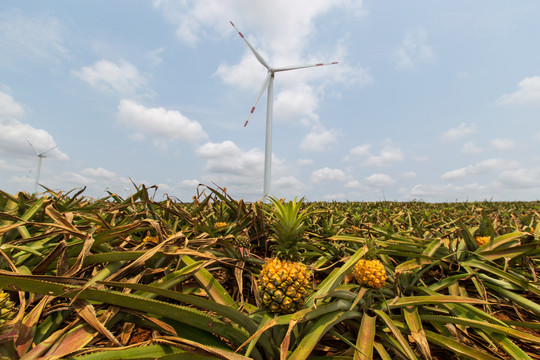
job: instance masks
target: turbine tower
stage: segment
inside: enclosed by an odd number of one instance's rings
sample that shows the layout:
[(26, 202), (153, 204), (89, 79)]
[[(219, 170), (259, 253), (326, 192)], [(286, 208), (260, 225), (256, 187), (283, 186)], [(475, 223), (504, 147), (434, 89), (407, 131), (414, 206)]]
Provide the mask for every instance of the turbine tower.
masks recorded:
[(37, 191), (42, 161), (43, 158), (47, 158), (45, 154), (52, 150), (56, 148), (58, 146), (55, 146), (51, 148), (44, 152), (39, 153), (29, 141), (27, 140), (28, 143), (35, 153), (38, 158), (38, 164), (34, 189), (34, 193), (37, 193)]
[(321, 63), (274, 68), (268, 64), (264, 58), (257, 52), (240, 31), (236, 27), (232, 21), (230, 21), (231, 24), (250, 49), (256, 58), (268, 71), (267, 75), (264, 81), (260, 91), (244, 125), (244, 127), (247, 126), (248, 122), (265, 90), (267, 90), (267, 103), (266, 126), (265, 154), (264, 171), (264, 176), (263, 197), (269, 194), (271, 181), (272, 131), (273, 87), (274, 76), (276, 72), (295, 70), (305, 68), (337, 64), (339, 62)]

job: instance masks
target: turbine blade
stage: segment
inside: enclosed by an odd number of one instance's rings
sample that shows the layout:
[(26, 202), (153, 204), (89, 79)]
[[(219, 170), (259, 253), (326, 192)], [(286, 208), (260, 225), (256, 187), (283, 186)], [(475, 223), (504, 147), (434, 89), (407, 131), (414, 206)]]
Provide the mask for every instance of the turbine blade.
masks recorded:
[(48, 152), (58, 147), (56, 144), (55, 146), (54, 146), (49, 149), (45, 151), (38, 155), (44, 157), (45, 157), (44, 155)]
[(253, 107), (252, 108), (244, 125), (244, 127), (246, 127), (251, 116), (254, 112), (257, 105), (263, 94), (267, 88), (271, 78), (272, 74), (271, 72), (268, 72), (268, 74), (264, 81), (260, 91)]
[(268, 69), (272, 68), (270, 66), (264, 59), (253, 47), (244, 36), (236, 27), (232, 21), (230, 21), (231, 24), (248, 46), (250, 48), (254, 55), (260, 63)]
[(287, 71), (305, 68), (322, 66), (339, 64), (337, 63), (339, 62), (332, 62), (328, 63), (321, 63), (302, 65), (292, 66), (277, 68), (273, 70), (276, 72), (283, 71)]
[(35, 153), (35, 154), (39, 156), (39, 153), (30, 142), (30, 141), (27, 140), (27, 142), (33, 150)]

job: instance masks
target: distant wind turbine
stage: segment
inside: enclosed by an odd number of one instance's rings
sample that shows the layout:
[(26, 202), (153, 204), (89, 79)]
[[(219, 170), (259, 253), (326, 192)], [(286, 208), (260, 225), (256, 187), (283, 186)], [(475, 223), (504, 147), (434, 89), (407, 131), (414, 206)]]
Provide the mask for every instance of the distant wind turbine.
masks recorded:
[(55, 146), (51, 148), (46, 151), (39, 153), (29, 141), (27, 140), (28, 143), (35, 153), (38, 158), (38, 163), (36, 177), (34, 191), (34, 193), (37, 193), (37, 191), (42, 161), (43, 158), (46, 158), (46, 153), (56, 148), (58, 146)]
[(263, 196), (269, 195), (271, 178), (271, 173), (272, 121), (273, 99), (273, 86), (274, 76), (276, 72), (295, 70), (305, 68), (337, 64), (339, 62), (324, 63), (320, 63), (304, 65), (291, 66), (276, 68), (271, 67), (265, 60), (253, 47), (236, 27), (232, 21), (230, 21), (231, 24), (245, 42), (259, 62), (268, 70), (268, 73), (262, 87), (247, 119), (244, 125), (244, 128), (247, 124), (265, 90), (267, 89), (267, 103), (266, 126), (265, 158), (264, 169), (264, 177)]

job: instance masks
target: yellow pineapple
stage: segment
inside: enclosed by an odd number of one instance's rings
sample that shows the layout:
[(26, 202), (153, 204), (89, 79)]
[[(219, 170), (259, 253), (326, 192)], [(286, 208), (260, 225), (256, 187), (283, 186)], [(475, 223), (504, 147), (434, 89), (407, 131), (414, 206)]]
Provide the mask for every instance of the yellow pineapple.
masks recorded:
[(311, 290), (311, 272), (306, 265), (299, 261), (298, 243), (305, 229), (304, 221), (308, 216), (308, 208), (300, 213), (300, 209), (303, 199), (297, 202), (296, 199), (286, 204), (274, 198), (270, 198), (274, 206), (274, 210), (270, 213), (273, 221), (270, 225), (272, 232), (272, 239), (278, 243), (273, 248), (275, 255), (264, 264), (260, 273), (258, 290), (263, 304), (268, 311), (283, 314), (293, 313), (304, 307), (305, 301)]
[(378, 260), (375, 259), (371, 260), (361, 259), (356, 263), (353, 274), (355, 278), (360, 285), (376, 289), (383, 287), (387, 279), (386, 271), (383, 264)]
[(142, 241), (145, 242), (149, 242), (157, 244), (159, 244), (159, 237), (157, 236), (151, 236), (149, 232), (143, 239)]
[(262, 299), (263, 303), (270, 312), (285, 313), (292, 313), (297, 311), (303, 307), (310, 288), (310, 284), (311, 274), (306, 265), (300, 262), (281, 260), (278, 258), (271, 258), (263, 266), (259, 280), (260, 280), (259, 290), (262, 295)]
[(221, 230), (228, 226), (229, 225), (225, 222), (216, 222), (214, 225), (214, 229), (219, 230)]
[(490, 236), (476, 236), (475, 239), (478, 246), (481, 246), (489, 242), (491, 238)]

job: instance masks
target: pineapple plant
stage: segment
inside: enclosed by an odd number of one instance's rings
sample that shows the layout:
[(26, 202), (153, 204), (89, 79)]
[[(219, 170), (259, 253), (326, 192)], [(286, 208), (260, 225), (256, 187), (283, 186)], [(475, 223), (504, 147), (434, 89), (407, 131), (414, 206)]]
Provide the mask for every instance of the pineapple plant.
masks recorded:
[(12, 319), (14, 314), (13, 309), (13, 303), (10, 301), (9, 294), (1, 290), (0, 291), (0, 334), (7, 330), (7, 323)]
[(311, 273), (307, 266), (300, 261), (300, 255), (298, 247), (298, 243), (306, 227), (305, 221), (309, 214), (309, 209), (300, 210), (304, 198), (298, 201), (294, 200), (286, 204), (274, 198), (269, 198), (275, 207), (270, 213), (272, 221), (270, 225), (272, 240), (277, 243), (272, 248), (274, 256), (266, 261), (260, 273), (258, 289), (262, 301), (267, 310), (274, 313), (287, 314), (296, 312), (304, 306), (306, 298), (310, 292)]
[(484, 212), (482, 215), (482, 219), (480, 223), (479, 227), (474, 233), (474, 238), (478, 246), (480, 246), (484, 245), (490, 241), (491, 239), (491, 235), (494, 231), (490, 222)]

